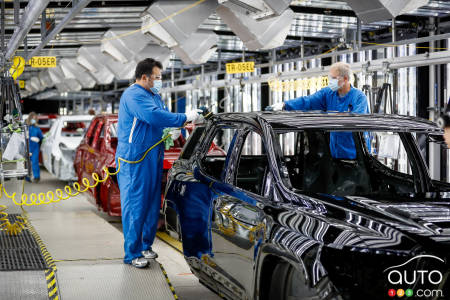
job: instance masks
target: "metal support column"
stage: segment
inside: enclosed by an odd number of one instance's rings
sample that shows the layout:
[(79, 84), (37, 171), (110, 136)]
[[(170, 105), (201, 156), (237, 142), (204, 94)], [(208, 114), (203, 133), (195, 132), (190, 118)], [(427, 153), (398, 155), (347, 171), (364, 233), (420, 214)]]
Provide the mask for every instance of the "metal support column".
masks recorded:
[[(276, 65), (275, 67), (276, 59), (276, 49), (272, 49), (271, 58), (271, 73), (274, 74), (276, 74), (275, 73)], [(273, 94), (269, 87), (269, 100), (268, 104), (270, 105), (274, 104), (273, 95)]]
[(306, 69), (304, 57), (305, 50), (304, 41), (304, 36), (301, 36), (301, 39), (300, 54), (302, 66), (301, 71), (306, 71)]
[(6, 59), (4, 57), (6, 51), (5, 44), (5, 1), (1, 1), (1, 41), (2, 60), (2, 66), (6, 61)]
[[(174, 93), (174, 98), (171, 102), (169, 108), (172, 111), (177, 111), (177, 103), (178, 95), (176, 91)], [(172, 88), (175, 87), (175, 70), (174, 61), (172, 61), (171, 76), (171, 86)]]
[(20, 19), (19, 15), (20, 9), (20, 1), (18, 0), (14, 0), (14, 23), (17, 27), (20, 23)]
[[(437, 98), (437, 94), (436, 69), (436, 65), (430, 65), (429, 68), (429, 121), (436, 121)], [(434, 143), (430, 143), (429, 148), (429, 170), (431, 178), (436, 180), (440, 180), (440, 146)], [(430, 36), (435, 35), (434, 29), (435, 21), (432, 17), (429, 20), (432, 28), (433, 28), (430, 32)], [(430, 52), (434, 52), (435, 42), (431, 40), (429, 44)]]
[(361, 27), (362, 29), (361, 19), (359, 18), (357, 18), (357, 39), (356, 43), (358, 51), (357, 58), (358, 62), (361, 62), (361, 58), (362, 40), (362, 32)]
[(46, 25), (47, 21), (46, 12), (45, 9), (42, 13), (41, 18), (41, 40), (43, 41), (45, 38), (47, 34), (47, 30)]
[(392, 20), (392, 42), (395, 43), (396, 41), (396, 22), (394, 17)]
[(218, 52), (218, 63), (217, 72), (220, 72), (221, 71), (222, 59), (221, 54), (221, 50), (219, 47)]

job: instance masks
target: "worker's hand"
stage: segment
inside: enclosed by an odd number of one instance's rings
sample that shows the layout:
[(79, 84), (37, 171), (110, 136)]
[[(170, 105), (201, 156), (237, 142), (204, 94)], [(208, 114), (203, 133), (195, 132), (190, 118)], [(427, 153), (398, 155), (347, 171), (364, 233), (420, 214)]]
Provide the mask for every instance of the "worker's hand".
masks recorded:
[(37, 137), (31, 137), (30, 140), (34, 142), (39, 143), (40, 139)]
[(194, 109), (186, 113), (186, 122), (196, 121), (196, 120), (202, 116), (203, 115), (201, 115), (203, 111), (199, 109)]
[(172, 140), (177, 140), (181, 135), (181, 130), (178, 128), (172, 128), (169, 133), (171, 136)]
[(266, 108), (267, 111), (280, 111), (284, 109), (284, 102), (278, 102), (280, 103), (276, 103)]

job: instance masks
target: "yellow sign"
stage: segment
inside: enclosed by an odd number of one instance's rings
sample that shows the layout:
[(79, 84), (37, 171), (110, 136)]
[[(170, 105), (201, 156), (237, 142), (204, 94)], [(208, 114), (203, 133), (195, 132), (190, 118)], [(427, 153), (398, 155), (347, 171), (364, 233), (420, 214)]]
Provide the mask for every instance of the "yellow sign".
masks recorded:
[(321, 77), (317, 77), (283, 81), (273, 78), (268, 81), (269, 86), (272, 91), (281, 91), (283, 92), (301, 90), (308, 90), (313, 89), (318, 90), (328, 86), (328, 78), (326, 75)]
[(56, 61), (56, 57), (54, 56), (35, 56), (30, 59), (29, 64), (30, 64), (32, 68), (54, 68), (57, 66)]
[(9, 71), (14, 80), (15, 80), (23, 73), (25, 65), (25, 61), (23, 57), (17, 56), (16, 55), (13, 59), (13, 64), (11, 67)]
[(24, 89), (25, 87), (25, 81), (23, 80), (19, 80), (19, 85), (20, 89)]
[(233, 74), (250, 72), (254, 72), (254, 68), (255, 64), (254, 62), (242, 62), (240, 63), (227, 63), (226, 66), (226, 73), (229, 74)]

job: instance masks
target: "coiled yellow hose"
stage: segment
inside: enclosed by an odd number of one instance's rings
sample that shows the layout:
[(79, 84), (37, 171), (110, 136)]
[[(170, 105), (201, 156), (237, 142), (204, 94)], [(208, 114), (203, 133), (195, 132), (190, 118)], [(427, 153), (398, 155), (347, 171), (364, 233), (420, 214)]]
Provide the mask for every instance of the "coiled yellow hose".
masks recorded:
[(25, 228), (26, 224), (24, 217), (20, 216), (16, 217), (21, 220), (19, 221), (14, 222), (16, 223), (11, 224), (8, 218), (8, 213), (4, 212), (7, 208), (8, 207), (4, 205), (0, 205), (0, 222), (1, 222), (0, 226), (0, 230), (4, 230), (5, 231), (10, 235), (16, 235), (18, 234)]
[[(118, 165), (115, 172), (110, 172), (106, 166), (102, 169), (104, 176), (101, 180), (98, 174), (94, 172), (91, 176), (94, 181), (94, 185), (91, 185), (89, 179), (85, 177), (81, 181), (84, 188), (77, 182), (73, 183), (72, 188), (68, 185), (64, 186), (64, 191), (61, 189), (56, 189), (55, 192), (51, 191), (44, 193), (32, 193), (29, 195), (22, 192), (21, 200), (19, 203), (16, 199), (16, 192), (9, 194), (7, 192), (4, 185), (0, 183), (0, 198), (4, 195), (13, 201), (15, 205), (21, 206), (23, 210), (23, 205), (28, 206), (56, 203), (62, 200), (66, 200), (79, 194), (85, 192), (90, 188), (95, 188), (99, 183), (103, 183), (111, 176), (117, 175), (119, 173), (122, 161), (131, 164), (136, 164), (142, 162), (150, 151), (163, 142), (172, 136), (168, 134), (148, 149), (146, 151), (140, 159), (136, 161), (131, 161), (118, 157)], [(18, 235), (25, 226), (25, 221), (17, 221), (13, 224), (11, 224), (8, 218), (8, 214), (4, 211), (8, 208), (4, 205), (0, 205), (0, 230), (4, 230), (9, 234)], [(23, 216), (18, 218), (24, 220)]]

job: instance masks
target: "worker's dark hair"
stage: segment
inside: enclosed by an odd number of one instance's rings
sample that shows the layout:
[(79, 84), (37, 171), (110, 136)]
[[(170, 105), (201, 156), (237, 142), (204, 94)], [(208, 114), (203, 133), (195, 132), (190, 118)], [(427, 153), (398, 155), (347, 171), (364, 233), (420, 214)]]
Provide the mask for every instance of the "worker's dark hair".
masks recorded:
[(136, 67), (135, 73), (135, 77), (137, 80), (141, 79), (142, 75), (146, 75), (149, 76), (152, 74), (154, 66), (155, 67), (159, 67), (157, 68), (163, 69), (162, 63), (151, 58), (146, 58), (138, 63)]

